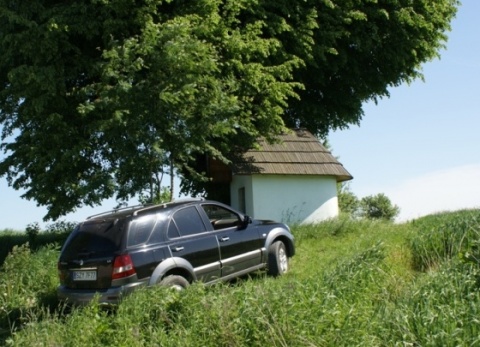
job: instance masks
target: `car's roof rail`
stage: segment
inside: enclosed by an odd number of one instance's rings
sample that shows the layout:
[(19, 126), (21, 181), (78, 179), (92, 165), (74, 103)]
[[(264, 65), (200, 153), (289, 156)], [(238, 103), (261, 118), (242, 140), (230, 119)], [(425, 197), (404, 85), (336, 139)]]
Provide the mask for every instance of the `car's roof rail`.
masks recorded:
[(205, 198), (203, 197), (186, 197), (182, 198), (178, 198), (171, 201), (175, 203), (187, 202), (204, 201), (205, 201)]
[(148, 206), (144, 207), (134, 211), (133, 214), (133, 216), (137, 216), (138, 214), (139, 213), (144, 212), (150, 210), (158, 209), (162, 208), (166, 208), (172, 202), (167, 202), (169, 203), (154, 204), (156, 205)]
[(204, 201), (206, 199), (202, 198), (194, 198), (188, 197), (190, 198), (185, 198), (175, 199), (169, 202), (163, 203), (147, 206), (144, 207), (134, 211), (132, 215), (136, 216), (140, 213), (150, 210), (157, 209), (165, 208), (171, 205), (179, 204), (184, 203), (200, 201)]
[(137, 204), (139, 205), (128, 206), (120, 208), (113, 209), (109, 211), (96, 214), (89, 216), (86, 218), (87, 220), (92, 218), (97, 217), (104, 215), (108, 215), (117, 213), (123, 211), (129, 210), (138, 209), (142, 207), (148, 207), (151, 205), (141, 204)]
[(112, 210), (96, 214), (86, 217), (87, 220), (92, 218), (97, 217), (104, 215), (105, 216), (128, 210), (135, 210), (132, 215), (136, 216), (138, 213), (153, 209), (164, 208), (171, 204), (185, 203), (199, 201), (205, 201), (205, 198), (201, 197), (202, 198), (196, 198), (189, 197), (185, 198), (181, 198), (172, 200), (174, 201), (158, 204), (141, 204), (113, 209)]

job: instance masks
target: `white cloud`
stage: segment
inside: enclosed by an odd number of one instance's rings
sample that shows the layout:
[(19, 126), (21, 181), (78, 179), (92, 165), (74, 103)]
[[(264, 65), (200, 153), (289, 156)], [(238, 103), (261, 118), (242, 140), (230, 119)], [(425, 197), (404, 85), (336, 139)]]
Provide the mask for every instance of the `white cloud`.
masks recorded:
[(450, 211), (467, 208), (480, 208), (480, 164), (473, 164), (432, 172), (406, 181), (397, 186), (384, 190), (386, 194), (394, 204), (398, 205), (401, 210), (397, 221), (404, 221), (437, 212)]

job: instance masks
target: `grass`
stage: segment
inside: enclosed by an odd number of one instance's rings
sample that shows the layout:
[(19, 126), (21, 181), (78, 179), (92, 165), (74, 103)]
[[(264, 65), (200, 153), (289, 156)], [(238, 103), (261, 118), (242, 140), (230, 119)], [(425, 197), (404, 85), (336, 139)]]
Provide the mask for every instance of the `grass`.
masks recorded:
[(480, 311), (478, 235), (480, 211), (472, 210), (429, 216), (410, 223), (400, 224), (341, 218), (312, 226), (294, 226), (292, 230), (296, 237), (297, 255), (291, 260), (291, 271), (280, 278), (270, 278), (261, 273), (239, 281), (207, 287), (196, 283), (181, 293), (160, 287), (140, 290), (129, 296), (113, 311), (102, 310), (95, 302), (84, 308), (67, 309), (57, 302), (54, 295), (56, 284), (56, 260), (58, 256), (58, 244), (40, 246), (33, 250), (26, 246), (16, 247), (6, 258), (0, 273), (0, 321), (4, 344), (17, 346), (262, 346), (480, 346)]

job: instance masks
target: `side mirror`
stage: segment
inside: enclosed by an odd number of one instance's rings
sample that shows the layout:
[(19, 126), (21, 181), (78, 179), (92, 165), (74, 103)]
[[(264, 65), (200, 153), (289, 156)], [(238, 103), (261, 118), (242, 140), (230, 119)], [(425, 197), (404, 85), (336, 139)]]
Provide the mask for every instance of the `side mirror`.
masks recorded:
[(240, 227), (243, 229), (247, 227), (248, 225), (248, 224), (252, 223), (252, 220), (250, 216), (246, 215), (245, 215), (242, 220), (241, 223)]

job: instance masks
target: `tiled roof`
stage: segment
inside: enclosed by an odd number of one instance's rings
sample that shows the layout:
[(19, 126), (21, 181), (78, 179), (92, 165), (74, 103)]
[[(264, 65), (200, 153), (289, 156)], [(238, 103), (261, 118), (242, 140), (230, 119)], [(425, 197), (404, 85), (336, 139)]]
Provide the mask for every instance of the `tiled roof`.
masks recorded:
[(353, 178), (350, 174), (336, 158), (319, 142), (317, 138), (307, 131), (302, 129), (295, 129), (288, 133), (279, 137), (279, 142), (271, 144), (264, 140), (260, 141), (260, 149), (247, 151), (243, 157), (246, 160), (235, 164), (233, 170), (234, 174), (250, 174), (254, 173), (263, 174), (290, 175), (316, 175), (335, 176), (339, 182), (349, 180)]

